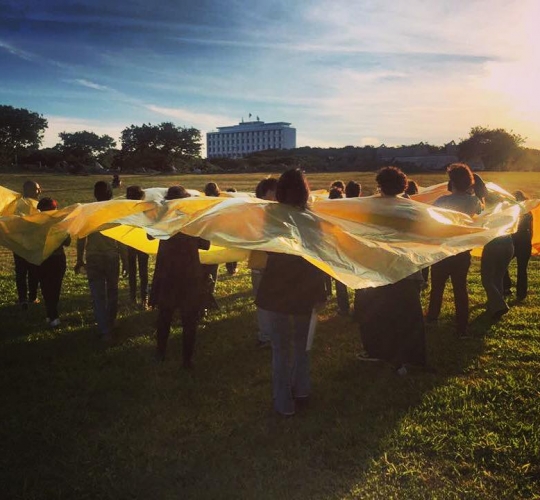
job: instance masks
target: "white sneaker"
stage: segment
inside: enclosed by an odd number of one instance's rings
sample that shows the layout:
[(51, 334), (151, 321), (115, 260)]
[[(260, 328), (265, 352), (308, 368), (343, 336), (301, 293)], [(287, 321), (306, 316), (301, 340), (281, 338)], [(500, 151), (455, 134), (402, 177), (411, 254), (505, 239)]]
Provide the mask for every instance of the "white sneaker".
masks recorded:
[(60, 325), (60, 321), (59, 318), (56, 318), (56, 319), (50, 322), (50, 326), (54, 328), (58, 327)]

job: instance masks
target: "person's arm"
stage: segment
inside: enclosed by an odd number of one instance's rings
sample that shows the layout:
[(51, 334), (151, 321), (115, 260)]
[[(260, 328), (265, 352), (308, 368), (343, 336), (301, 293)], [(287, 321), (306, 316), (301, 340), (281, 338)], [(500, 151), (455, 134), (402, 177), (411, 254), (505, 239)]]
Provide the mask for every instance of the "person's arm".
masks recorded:
[(74, 270), (77, 273), (79, 273), (80, 269), (85, 265), (84, 258), (86, 248), (87, 238), (79, 238), (77, 241), (77, 259), (76, 264)]
[(198, 238), (198, 248), (202, 250), (208, 250), (210, 247), (210, 241), (207, 240), (202, 238)]
[(67, 247), (71, 245), (71, 236), (68, 235), (68, 236), (64, 241), (62, 244), (63, 246)]

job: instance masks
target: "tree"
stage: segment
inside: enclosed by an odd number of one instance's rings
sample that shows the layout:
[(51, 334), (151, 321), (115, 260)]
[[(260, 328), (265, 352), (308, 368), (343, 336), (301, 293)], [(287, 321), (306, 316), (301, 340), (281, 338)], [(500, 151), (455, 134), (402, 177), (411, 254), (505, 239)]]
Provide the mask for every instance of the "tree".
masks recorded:
[(144, 124), (140, 126), (132, 125), (122, 131), (122, 149), (116, 163), (122, 168), (140, 168), (162, 170), (168, 170), (187, 159), (199, 158), (201, 149), (201, 134), (199, 129), (178, 127), (168, 121), (158, 125)]
[(61, 132), (59, 136), (63, 143), (58, 145), (58, 149), (63, 152), (66, 156), (82, 161), (97, 160), (100, 155), (104, 154), (110, 149), (115, 147), (116, 143), (113, 138), (108, 135), (99, 136), (92, 132), (84, 131), (72, 132), (74, 133), (65, 132)]
[(40, 146), (44, 132), (48, 125), (47, 120), (41, 115), (23, 108), (16, 108), (6, 105), (0, 105), (0, 156), (7, 161), (13, 161), (19, 153), (29, 149), (36, 149)]
[(489, 170), (504, 170), (511, 161), (520, 153), (521, 147), (525, 140), (522, 136), (509, 132), (502, 128), (494, 129), (490, 129), (486, 127), (476, 126), (471, 129), (469, 138), (462, 140), (458, 146), (458, 153), (460, 158), (465, 161), (478, 159), (482, 160), (485, 166)]

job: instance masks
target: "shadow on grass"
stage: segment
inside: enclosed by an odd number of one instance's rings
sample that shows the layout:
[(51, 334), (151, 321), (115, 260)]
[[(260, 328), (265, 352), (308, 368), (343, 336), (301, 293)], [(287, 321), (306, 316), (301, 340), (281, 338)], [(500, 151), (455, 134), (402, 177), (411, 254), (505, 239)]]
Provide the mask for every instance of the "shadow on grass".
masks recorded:
[(0, 479), (12, 497), (49, 498), (61, 491), (64, 498), (338, 498), (348, 493), (374, 458), (380, 455), (384, 439), (391, 434), (404, 416), (421, 401), (425, 394), (468, 367), (483, 349), (482, 338), (472, 339), (464, 349), (445, 325), (428, 329), (429, 362), (438, 369), (437, 374), (419, 373), (400, 378), (385, 364), (359, 362), (354, 355), (358, 349), (357, 326), (347, 318), (335, 317), (321, 321), (312, 355), (313, 397), (309, 407), (290, 419), (278, 418), (271, 409), (270, 350), (255, 348), (254, 315), (226, 300), (228, 310), (212, 318), (199, 328), (195, 370), (181, 370), (181, 339), (178, 328), (173, 329), (165, 363), (153, 362), (155, 313), (131, 312), (125, 307), (117, 325), (119, 346), (103, 350), (92, 325), (78, 327), (71, 324), (37, 340), (4, 345), (0, 357), (4, 369), (1, 389), (4, 399), (1, 436), (4, 449)]

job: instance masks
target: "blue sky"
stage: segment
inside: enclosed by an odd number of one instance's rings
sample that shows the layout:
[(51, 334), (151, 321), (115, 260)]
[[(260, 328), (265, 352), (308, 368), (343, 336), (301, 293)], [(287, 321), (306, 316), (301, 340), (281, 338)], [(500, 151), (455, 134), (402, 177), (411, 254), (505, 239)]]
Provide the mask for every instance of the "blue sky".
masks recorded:
[(267, 0), (127, 1), (0, 0), (0, 102), (41, 112), (50, 122), (44, 145), (55, 145), (60, 131), (90, 130), (117, 136), (128, 125), (168, 121), (209, 131), (219, 126), (237, 123), (251, 113), (265, 121), (287, 121), (297, 128), (298, 146), (392, 145), (425, 141), (438, 144), (466, 137), (470, 128), (476, 125), (507, 128), (528, 137), (527, 145), (540, 148), (540, 45), (536, 27), (540, 19), (540, 0), (415, 0), (297, 1)]

